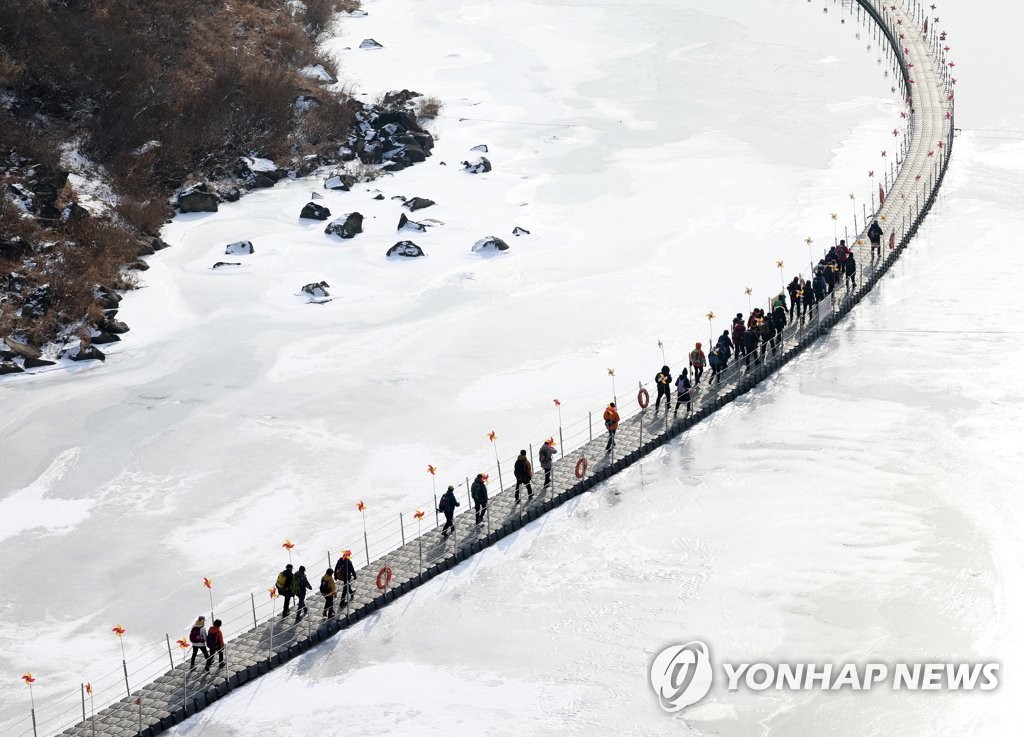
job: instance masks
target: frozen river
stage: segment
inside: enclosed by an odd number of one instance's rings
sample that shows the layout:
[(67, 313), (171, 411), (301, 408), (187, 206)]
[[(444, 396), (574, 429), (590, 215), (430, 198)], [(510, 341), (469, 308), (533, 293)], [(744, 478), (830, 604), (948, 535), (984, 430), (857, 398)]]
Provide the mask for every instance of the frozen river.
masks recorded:
[[(399, 209), (362, 191), (326, 195), (337, 214), (359, 208), (368, 233), (342, 246), (295, 218), (316, 182), (297, 182), (254, 194), (215, 215), (181, 217), (164, 232), (174, 247), (152, 258), (143, 289), (126, 297), (121, 314), (134, 329), (101, 368), (0, 385), (0, 539), (15, 577), (0, 618), (8, 685), (0, 687), (0, 718), (23, 716), (28, 701), (16, 675), (33, 670), (40, 702), (118, 666), (112, 624), (125, 624), (129, 654), (182, 629), (207, 605), (201, 577), (214, 577), (219, 599), (266, 589), (280, 565), (283, 537), (317, 559), (357, 538), (356, 500), (365, 498), (379, 521), (429, 497), (428, 462), (456, 481), (491, 458), (485, 432), (498, 430), (504, 455), (553, 431), (552, 397), (560, 397), (568, 421), (608, 401), (606, 367), (615, 366), (625, 386), (658, 370), (662, 338), (673, 358), (706, 334), (708, 309), (724, 316), (746, 308), (744, 286), (763, 297), (778, 284), (774, 261), (806, 262), (805, 235), (831, 239), (831, 212), (852, 213), (848, 192), (865, 197), (900, 113), (876, 54), (831, 3), (745, 2), (711, 10), (701, 3), (425, 3), (367, 1), (368, 18), (345, 20), (335, 45), (344, 71), (368, 94), (408, 86), (446, 101), (434, 158), (375, 185), (387, 195), (424, 195), (439, 202), (428, 214), (446, 222), (420, 242), (430, 257), (412, 265), (384, 262)], [(1024, 392), (1012, 378), (1022, 357), (1012, 291), (996, 288), (993, 269), (1016, 276), (1024, 143), (1006, 131), (1024, 128), (1024, 107), (1004, 96), (993, 106), (994, 80), (1007, 73), (985, 51), (1008, 40), (1019, 11), (983, 2), (977, 11), (941, 11), (962, 65), (957, 123), (964, 127), (938, 208), (902, 262), (834, 336), (767, 384), (637, 469), (560, 510), (337, 640), (222, 702), (177, 731), (225, 734), (327, 732), (332, 722), (359, 734), (1008, 734), (1020, 715), (1021, 597), (1017, 533), (1024, 519), (1012, 480), (1020, 460)], [(734, 659), (998, 659), (1004, 682), (994, 694), (712, 695), (681, 723), (660, 712), (645, 678), (651, 656), (665, 645), (695, 637)], [(228, 275), (208, 271), (227, 241), (251, 238), (258, 250), (246, 269)], [(484, 260), (468, 253), (471, 242), (492, 232), (512, 242), (508, 258)], [(294, 296), (301, 284), (323, 278), (336, 285), (338, 300), (315, 307)], [(474, 180), (456, 165), (485, 142), (496, 171)], [(354, 50), (364, 36), (385, 44), (379, 52)], [(532, 230), (529, 238), (508, 238), (514, 224)]]

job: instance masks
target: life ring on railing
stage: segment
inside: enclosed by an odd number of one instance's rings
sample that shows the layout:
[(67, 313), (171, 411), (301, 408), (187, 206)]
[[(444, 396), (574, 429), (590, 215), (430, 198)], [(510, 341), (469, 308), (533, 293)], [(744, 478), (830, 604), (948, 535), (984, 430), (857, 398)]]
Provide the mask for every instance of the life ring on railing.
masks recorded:
[(575, 475), (577, 479), (582, 479), (586, 473), (588, 465), (587, 459), (582, 455), (578, 460), (575, 466)]
[(641, 387), (638, 392), (637, 399), (639, 406), (643, 409), (647, 408), (649, 404), (650, 396), (648, 390), (645, 388)]
[(383, 590), (389, 586), (393, 576), (392, 568), (385, 564), (380, 570), (376, 578), (376, 585), (379, 590)]

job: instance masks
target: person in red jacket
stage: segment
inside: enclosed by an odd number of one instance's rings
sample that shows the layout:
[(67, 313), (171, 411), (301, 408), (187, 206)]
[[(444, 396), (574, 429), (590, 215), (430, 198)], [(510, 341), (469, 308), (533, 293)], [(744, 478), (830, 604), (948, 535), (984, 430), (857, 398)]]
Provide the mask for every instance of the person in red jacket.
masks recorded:
[(694, 378), (693, 382), (694, 386), (698, 385), (706, 363), (706, 357), (702, 349), (702, 343), (695, 343), (695, 349), (689, 353), (689, 366), (694, 370)]
[(209, 672), (215, 653), (219, 658), (218, 668), (223, 667), (225, 663), (224, 654), (225, 645), (221, 628), (223, 622), (219, 619), (215, 619), (212, 627), (208, 630), (206, 642), (209, 653), (204, 671)]
[(614, 443), (614, 437), (617, 430), (620, 417), (617, 411), (615, 403), (611, 402), (604, 412), (603, 417), (606, 428), (608, 431), (608, 439), (606, 447), (606, 452), (610, 452)]

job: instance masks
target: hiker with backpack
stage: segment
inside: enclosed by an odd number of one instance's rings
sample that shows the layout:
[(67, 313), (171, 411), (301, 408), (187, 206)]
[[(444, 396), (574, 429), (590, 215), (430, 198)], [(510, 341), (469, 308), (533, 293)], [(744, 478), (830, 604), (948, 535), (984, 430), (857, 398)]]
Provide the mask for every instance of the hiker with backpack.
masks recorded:
[(724, 367), (723, 352), (717, 345), (710, 351), (708, 359), (711, 375), (708, 383), (709, 387), (717, 381), (720, 383), (720, 377)]
[[(471, 487), (471, 496), (474, 503), (475, 523), (478, 524), (483, 521), (488, 501), (488, 492), (484, 478), (484, 474), (478, 473)], [(518, 483), (517, 481), (516, 496), (516, 502), (519, 502), (518, 493)], [(527, 488), (532, 498), (529, 482), (527, 482)]]
[(325, 573), (322, 577), (319, 589), (325, 600), (322, 616), (326, 618), (334, 618), (334, 603), (337, 590), (334, 580), (333, 574), (334, 572), (331, 568), (327, 568)]
[(655, 408), (655, 413), (659, 412), (660, 403), (664, 397), (666, 404), (666, 412), (671, 407), (671, 388), (673, 382), (669, 366), (664, 365), (659, 373), (656, 374), (655, 381), (655, 385), (657, 389), (657, 396)]
[(803, 281), (799, 275), (793, 277), (792, 281), (787, 286), (787, 290), (790, 298), (788, 319), (789, 318), (790, 323), (793, 319), (794, 308), (796, 309), (798, 318), (802, 316), (802, 305), (798, 295), (803, 288)]
[(867, 235), (871, 245), (870, 254), (872, 261), (875, 257), (876, 249), (880, 259), (882, 253), (881, 244), (881, 240), (883, 235), (883, 231), (878, 221), (879, 220), (874, 220), (868, 230)]
[(695, 343), (695, 349), (689, 353), (689, 366), (694, 370), (694, 377), (693, 384), (698, 385), (706, 363), (706, 358), (702, 348), (702, 343)]
[(284, 605), (282, 617), (287, 616), (293, 594), (292, 590), (294, 574), (293, 573), (293, 567), (290, 562), (279, 574), (276, 581), (276, 587), (279, 595), (284, 598)]
[(196, 658), (201, 651), (208, 665), (210, 661), (210, 654), (207, 648), (207, 631), (205, 625), (205, 616), (200, 615), (195, 622), (190, 631), (189, 637), (189, 641), (193, 649), (191, 658), (190, 671), (194, 671), (196, 666)]
[(544, 480), (544, 487), (551, 486), (551, 473), (553, 465), (553, 455), (558, 452), (553, 446), (554, 440), (549, 438), (543, 444), (538, 453), (541, 466), (545, 473)]
[[(528, 499), (532, 498), (532, 475), (533, 471), (531, 462), (527, 457), (526, 450), (521, 450), (514, 464), (514, 474), (516, 481), (514, 503), (518, 503), (520, 499), (520, 486), (525, 485), (528, 495)], [(476, 497), (477, 482), (483, 487), (483, 505), (486, 506), (486, 487), (482, 479), (482, 475), (478, 474), (477, 479), (474, 483), (472, 489), (474, 502), (477, 507), (477, 524), (483, 518)]]
[(303, 614), (308, 612), (305, 602), (306, 592), (312, 589), (305, 572), (305, 567), (300, 565), (299, 570), (293, 575), (292, 590), (293, 595), (297, 598), (296, 615), (296, 621), (300, 620)]
[(737, 362), (741, 356), (745, 354), (745, 349), (743, 337), (746, 329), (744, 320), (741, 313), (737, 313), (732, 322), (732, 341), (734, 345)]
[(685, 401), (688, 415), (692, 410), (692, 406), (691, 385), (688, 374), (687, 368), (683, 367), (676, 382), (677, 398), (675, 409), (673, 414), (676, 416), (680, 405)]
[(755, 367), (758, 363), (757, 354), (757, 350), (759, 339), (758, 329), (748, 326), (743, 335), (745, 358), (744, 365), (746, 369), (750, 368), (751, 357), (754, 357)]
[(351, 583), (357, 578), (355, 569), (351, 561), (351, 550), (344, 550), (337, 562), (334, 571), (334, 579), (343, 583), (340, 601), (340, 605), (345, 605), (352, 596), (352, 588)]
[(446, 538), (450, 532), (454, 531), (454, 513), (456, 507), (461, 506), (454, 493), (454, 486), (449, 485), (446, 491), (443, 495), (438, 505), (438, 511), (442, 513), (445, 517), (445, 523), (442, 529), (442, 537)]
[(206, 664), (205, 671), (209, 672), (215, 654), (218, 658), (218, 668), (224, 667), (225, 662), (224, 655), (225, 645), (221, 628), (223, 622), (219, 619), (215, 619), (212, 627), (207, 631), (206, 642), (209, 653)]

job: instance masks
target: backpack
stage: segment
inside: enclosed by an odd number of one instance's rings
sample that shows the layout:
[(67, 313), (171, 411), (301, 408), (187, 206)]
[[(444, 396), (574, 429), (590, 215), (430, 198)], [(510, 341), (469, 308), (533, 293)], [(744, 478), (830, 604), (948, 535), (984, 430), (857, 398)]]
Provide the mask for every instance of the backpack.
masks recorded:
[(208, 631), (206, 644), (208, 648), (212, 651), (217, 649), (218, 643), (217, 633), (212, 630)]
[(203, 646), (206, 644), (202, 641), (201, 632), (201, 627), (197, 626), (193, 626), (190, 632), (189, 638), (190, 642), (194, 645), (198, 643), (199, 646)]
[(279, 591), (283, 593), (285, 587), (287, 583), (287, 575), (283, 572), (278, 575), (276, 582), (276, 586)]
[(321, 594), (326, 596), (330, 590), (327, 579), (322, 577), (319, 589)]
[(539, 453), (539, 458), (542, 463), (549, 462), (552, 458), (550, 450), (549, 451), (546, 445), (540, 448)]

